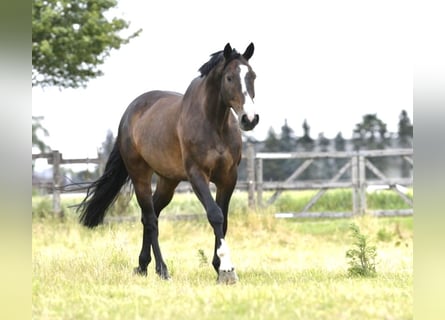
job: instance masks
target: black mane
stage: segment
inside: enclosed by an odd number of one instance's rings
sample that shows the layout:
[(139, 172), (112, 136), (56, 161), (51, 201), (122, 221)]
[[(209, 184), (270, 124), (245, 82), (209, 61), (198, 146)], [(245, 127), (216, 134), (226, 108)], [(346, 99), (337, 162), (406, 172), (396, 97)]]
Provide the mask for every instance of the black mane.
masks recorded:
[[(210, 60), (204, 64), (199, 68), (199, 72), (201, 73), (201, 77), (207, 76), (214, 67), (224, 60), (224, 53), (223, 51), (219, 51), (212, 54)], [(228, 60), (225, 62), (225, 66), (224, 67), (230, 62), (241, 57), (241, 54), (236, 51), (237, 50), (233, 49)]]

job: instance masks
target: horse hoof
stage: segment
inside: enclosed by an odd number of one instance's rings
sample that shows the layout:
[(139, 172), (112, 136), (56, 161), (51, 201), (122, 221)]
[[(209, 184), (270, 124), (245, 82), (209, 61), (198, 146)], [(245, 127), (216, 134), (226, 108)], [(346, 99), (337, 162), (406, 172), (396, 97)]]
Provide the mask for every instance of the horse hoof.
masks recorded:
[(147, 276), (147, 269), (143, 269), (140, 267), (136, 267), (135, 269), (134, 267), (134, 272), (132, 272), (136, 275), (145, 276)]
[(220, 284), (232, 285), (235, 284), (239, 280), (236, 273), (234, 269), (233, 269), (229, 271), (219, 270), (218, 274), (217, 283)]
[(156, 272), (161, 279), (164, 280), (169, 280), (171, 279), (167, 268), (165, 265), (161, 266), (156, 268)]
[(168, 273), (169, 272), (164, 272), (166, 273), (158, 273), (159, 277), (163, 280), (166, 280), (167, 281), (171, 279), (171, 278)]

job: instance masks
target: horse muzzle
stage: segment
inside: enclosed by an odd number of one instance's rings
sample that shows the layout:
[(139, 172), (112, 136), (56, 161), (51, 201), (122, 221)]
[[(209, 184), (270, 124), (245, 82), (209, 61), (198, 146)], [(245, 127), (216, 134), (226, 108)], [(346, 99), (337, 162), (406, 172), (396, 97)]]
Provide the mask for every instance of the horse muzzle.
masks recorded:
[(248, 115), (247, 113), (243, 113), (239, 118), (239, 124), (241, 129), (245, 131), (247, 131), (251, 130), (258, 124), (259, 120), (259, 116), (258, 114)]
[(247, 105), (247, 109), (246, 106), (237, 106), (236, 104), (232, 104), (231, 110), (233, 114), (236, 118), (238, 120), (239, 126), (243, 131), (249, 131), (251, 130), (258, 124), (259, 120), (259, 116), (251, 106)]

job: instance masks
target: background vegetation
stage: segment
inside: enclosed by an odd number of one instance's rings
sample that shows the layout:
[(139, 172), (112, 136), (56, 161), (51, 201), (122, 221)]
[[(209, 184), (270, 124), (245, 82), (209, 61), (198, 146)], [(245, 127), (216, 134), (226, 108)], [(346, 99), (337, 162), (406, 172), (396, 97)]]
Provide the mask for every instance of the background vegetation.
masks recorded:
[[(300, 212), (318, 190), (308, 190), (306, 191), (286, 191), (281, 194), (274, 203), (263, 208), (257, 208), (256, 211), (271, 215), (278, 212)], [(327, 191), (309, 211), (316, 212), (348, 212), (352, 210), (352, 191), (348, 189), (337, 189)], [(186, 193), (176, 193), (172, 201), (162, 212), (162, 216), (170, 217), (179, 215), (191, 215), (200, 214), (204, 215), (204, 210), (201, 204), (192, 192)], [(410, 208), (394, 191), (388, 190), (382, 190), (377, 192), (367, 193), (367, 206), (369, 210), (384, 210), (406, 209)], [(139, 217), (140, 210), (135, 198), (132, 194), (122, 194), (110, 210), (107, 217), (120, 216), (135, 217)], [(33, 198), (33, 217), (48, 217), (52, 215), (52, 197), (35, 195)], [(250, 211), (247, 205), (247, 193), (242, 191), (235, 191), (230, 204), (231, 210), (240, 214), (246, 214)], [(74, 206), (79, 203), (82, 199), (75, 195), (71, 197), (68, 193), (61, 204), (66, 215), (74, 215)], [(265, 192), (263, 196), (265, 203), (272, 194), (272, 192)], [(413, 198), (413, 191), (412, 189), (408, 191), (408, 197)]]
[(129, 27), (129, 22), (123, 19), (112, 17), (109, 11), (117, 5), (117, 0), (32, 0), (32, 86), (57, 86), (61, 88), (74, 88), (86, 85), (89, 80), (102, 75), (100, 67), (112, 49), (118, 49), (140, 33), (140, 30), (123, 37), (121, 33)]

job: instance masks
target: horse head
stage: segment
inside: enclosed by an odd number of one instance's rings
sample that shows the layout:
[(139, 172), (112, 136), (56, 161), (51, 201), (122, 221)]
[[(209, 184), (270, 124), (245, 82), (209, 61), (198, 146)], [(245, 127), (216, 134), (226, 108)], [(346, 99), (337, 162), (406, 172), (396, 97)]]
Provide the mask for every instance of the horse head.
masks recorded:
[(252, 42), (242, 55), (236, 52), (228, 42), (223, 51), (224, 61), (224, 66), (221, 79), (221, 95), (224, 104), (231, 108), (238, 119), (239, 123), (241, 129), (246, 131), (251, 130), (259, 123), (259, 116), (256, 112), (254, 106), (254, 100), (255, 94), (254, 85), (254, 81), (256, 77), (255, 73), (247, 61), (252, 57), (254, 50), (254, 46)]
[(259, 123), (259, 117), (254, 108), (254, 99), (255, 95), (254, 86), (255, 74), (248, 62), (252, 56), (254, 51), (254, 46), (252, 42), (241, 56), (228, 42), (223, 50), (215, 53), (211, 55), (211, 59), (200, 68), (201, 77), (207, 77), (207, 81), (211, 84), (210, 86), (219, 90), (219, 96), (222, 100), (222, 104), (226, 107), (231, 109), (238, 120), (240, 128), (246, 131), (251, 130)]

